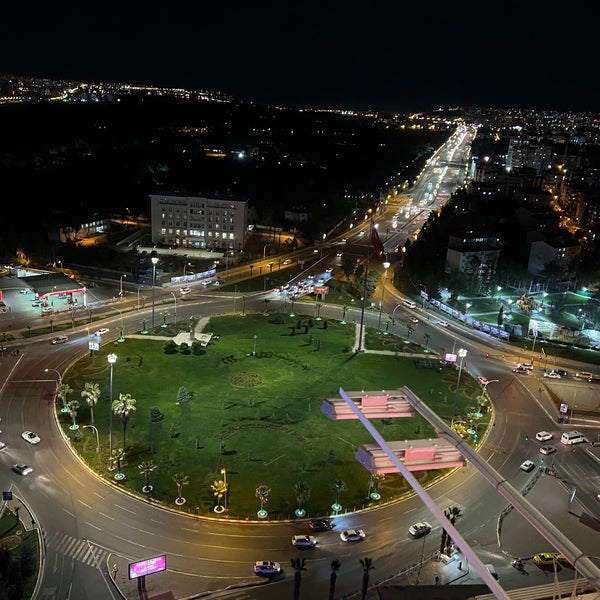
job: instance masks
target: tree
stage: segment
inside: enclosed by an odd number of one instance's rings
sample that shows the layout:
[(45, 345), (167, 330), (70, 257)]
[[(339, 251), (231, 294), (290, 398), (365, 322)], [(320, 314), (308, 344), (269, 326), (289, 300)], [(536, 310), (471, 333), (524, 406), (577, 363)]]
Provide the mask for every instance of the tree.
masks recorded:
[(504, 310), (504, 306), (502, 305), (501, 305), (499, 310), (497, 319), (497, 323), (499, 327), (502, 327), (504, 320), (504, 313), (503, 315)]
[(111, 467), (116, 461), (117, 467), (117, 475), (121, 475), (121, 464), (125, 454), (124, 450), (122, 448), (112, 449), (111, 463)]
[(156, 465), (151, 461), (144, 461), (138, 465), (138, 469), (144, 474), (145, 484), (141, 491), (147, 492), (151, 492), (153, 488), (150, 484), (149, 479), (149, 473), (156, 469)]
[(132, 398), (130, 394), (119, 393), (119, 398), (114, 400), (112, 406), (113, 414), (114, 414), (120, 417), (123, 425), (123, 448), (126, 449), (126, 432), (128, 423), (131, 415), (136, 409), (136, 399)]
[(183, 404), (190, 401), (190, 393), (186, 387), (184, 386), (180, 386), (178, 391), (177, 398), (177, 402), (176, 402), (178, 405)]
[(77, 429), (76, 423), (77, 411), (80, 405), (79, 401), (76, 399), (69, 401), (66, 406), (67, 406), (70, 416), (71, 417), (73, 422), (73, 426), (72, 429)]
[(425, 347), (426, 351), (429, 347), (429, 345), (431, 338), (431, 334), (427, 333), (425, 333), (423, 337), (424, 337), (426, 345)]
[(221, 505), (221, 500), (224, 496), (227, 491), (228, 487), (224, 480), (215, 480), (211, 487), (215, 497), (217, 498), (217, 503), (220, 508)]
[(67, 407), (67, 395), (74, 391), (69, 385), (65, 383), (61, 383), (57, 388), (56, 392), (58, 397), (60, 398), (63, 405), (63, 409)]
[(85, 399), (86, 402), (90, 408), (91, 418), (91, 424), (94, 425), (94, 415), (93, 408), (97, 403), (100, 397), (100, 388), (98, 383), (94, 383), (86, 382), (84, 385), (84, 390), (81, 391), (81, 397)]
[(187, 485), (189, 484), (189, 480), (188, 476), (182, 473), (178, 473), (173, 475), (172, 479), (175, 483), (177, 487), (177, 501), (183, 501), (182, 494), (183, 486)]
[(366, 558), (359, 560), (363, 568), (362, 588), (361, 593), (361, 600), (365, 600), (368, 588), (370, 576), (370, 571), (376, 568), (372, 564), (372, 559), (368, 557), (364, 557)]
[(340, 479), (338, 479), (333, 482), (332, 488), (335, 492), (336, 497), (335, 504), (339, 506), (339, 499), (340, 493), (341, 493), (347, 490), (347, 486), (345, 482)]
[[(452, 506), (452, 507), (444, 511), (444, 514), (453, 526), (458, 518), (462, 517), (462, 514), (460, 508), (456, 506)], [(450, 536), (446, 530), (442, 528), (442, 538), (440, 546), (440, 552), (447, 554), (450, 550), (452, 545), (452, 540)]]
[(270, 487), (264, 484), (261, 484), (256, 488), (255, 495), (260, 501), (260, 510), (263, 511), (264, 509), (264, 505), (268, 502), (271, 491)]
[(309, 484), (305, 481), (298, 481), (295, 485), (295, 492), (296, 498), (298, 505), (298, 511), (304, 513), (303, 509), (303, 505), (309, 500), (311, 492), (311, 488)]
[(337, 577), (337, 572), (341, 566), (340, 560), (335, 559), (331, 561), (331, 570), (330, 581), (329, 596), (328, 600), (334, 600), (335, 594), (335, 589)]
[(302, 574), (302, 571), (306, 571), (305, 564), (306, 559), (302, 558), (292, 558), (291, 561), (291, 565), (294, 570), (294, 600), (299, 600), (300, 596), (300, 590)]

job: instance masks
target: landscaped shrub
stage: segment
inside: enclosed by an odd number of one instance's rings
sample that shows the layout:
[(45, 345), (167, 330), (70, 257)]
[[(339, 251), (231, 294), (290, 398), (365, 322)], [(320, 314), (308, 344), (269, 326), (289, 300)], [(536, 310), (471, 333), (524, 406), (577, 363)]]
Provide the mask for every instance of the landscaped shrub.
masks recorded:
[(174, 341), (170, 340), (171, 341), (166, 342), (163, 347), (166, 354), (173, 354), (177, 353), (177, 345)]
[(186, 342), (182, 342), (179, 347), (182, 354), (190, 354), (190, 347)]
[(181, 386), (178, 391), (177, 398), (177, 404), (182, 404), (190, 401), (190, 394), (189, 390), (184, 386)]
[(157, 407), (151, 407), (150, 412), (151, 422), (158, 422), (160, 421), (165, 417)]

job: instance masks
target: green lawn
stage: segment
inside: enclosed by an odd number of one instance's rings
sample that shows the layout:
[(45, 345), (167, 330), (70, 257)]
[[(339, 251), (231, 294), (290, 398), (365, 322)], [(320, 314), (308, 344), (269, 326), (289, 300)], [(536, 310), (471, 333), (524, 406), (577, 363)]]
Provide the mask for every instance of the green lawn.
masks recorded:
[[(466, 414), (476, 406), (481, 387), (463, 372), (460, 393), (455, 392), (457, 373), (454, 368), (422, 368), (414, 358), (406, 358), (407, 347), (418, 349), (417, 345), (367, 329), (367, 348), (379, 345), (398, 352), (398, 357), (351, 353), (355, 332), (352, 326), (285, 315), (257, 315), (213, 317), (204, 330), (219, 336), (200, 352), (165, 354), (165, 342), (130, 338), (116, 347), (111, 344), (75, 364), (62, 379), (75, 390), (66, 399), (80, 401), (76, 422), (81, 425), (90, 423), (90, 410), (80, 395), (86, 382), (98, 382), (102, 395), (93, 412), (102, 450), (97, 456), (95, 432), (90, 429), (71, 430), (72, 418), (58, 411), (64, 431), (87, 463), (106, 477), (115, 478), (108, 470), (109, 390), (110, 373), (107, 355), (113, 351), (119, 356), (113, 370), (113, 399), (129, 393), (138, 403), (126, 431), (126, 453), (120, 469), (127, 477), (117, 484), (140, 495), (146, 479), (137, 465), (151, 460), (156, 467), (149, 475), (152, 500), (174, 508), (178, 490), (172, 476), (182, 472), (190, 482), (183, 487), (184, 511), (211, 516), (216, 502), (211, 485), (222, 478), (221, 469), (225, 469), (229, 490), (227, 497), (230, 518), (254, 519), (261, 503), (254, 493), (260, 484), (272, 488), (265, 507), (271, 518), (292, 518), (297, 506), (295, 484), (304, 480), (312, 490), (305, 507), (311, 516), (327, 514), (335, 496), (332, 484), (341, 478), (348, 488), (339, 497), (345, 511), (367, 505), (370, 475), (353, 457), (359, 445), (373, 441), (358, 421), (332, 422), (319, 411), (323, 398), (339, 396), (338, 390), (389, 390), (406, 385), (450, 421), (454, 417), (467, 420)], [(435, 431), (418, 415), (410, 419), (380, 420), (375, 423), (384, 438), (391, 441), (432, 436)], [(378, 487), (384, 501), (410, 491), (401, 475), (389, 475)], [(124, 429), (118, 416), (113, 416), (113, 449), (123, 448)], [(189, 402), (177, 404), (179, 386), (184, 386), (191, 393)], [(158, 422), (151, 422), (151, 408), (157, 408), (164, 417)], [(421, 481), (429, 480), (440, 473), (415, 473)], [(176, 332), (157, 328), (163, 335)], [(487, 412), (480, 421), (490, 421)]]

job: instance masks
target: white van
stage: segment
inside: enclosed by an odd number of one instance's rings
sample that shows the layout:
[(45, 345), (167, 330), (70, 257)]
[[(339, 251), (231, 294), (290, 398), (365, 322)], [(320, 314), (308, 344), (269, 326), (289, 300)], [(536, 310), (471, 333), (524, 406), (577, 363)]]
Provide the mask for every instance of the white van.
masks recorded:
[(417, 308), (415, 307), (417, 306), (415, 302), (408, 300), (403, 300), (402, 304), (406, 307), (413, 309)]
[(561, 436), (561, 441), (564, 445), (568, 445), (585, 442), (585, 438), (583, 434), (577, 431), (572, 431), (568, 432), (564, 432)]

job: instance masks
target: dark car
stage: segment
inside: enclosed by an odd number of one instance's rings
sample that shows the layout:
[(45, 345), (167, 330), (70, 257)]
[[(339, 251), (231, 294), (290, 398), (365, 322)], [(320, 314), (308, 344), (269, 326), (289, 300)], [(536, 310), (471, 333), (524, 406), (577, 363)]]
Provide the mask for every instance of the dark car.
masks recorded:
[(527, 375), (529, 374), (529, 370), (523, 367), (519, 366), (512, 368), (512, 371), (515, 373)]
[(569, 374), (566, 370), (560, 369), (555, 369), (554, 372), (559, 374), (562, 377), (568, 377), (569, 375)]
[(309, 525), (310, 529), (317, 532), (327, 531), (333, 529), (334, 525), (329, 519), (317, 519), (309, 521)]

